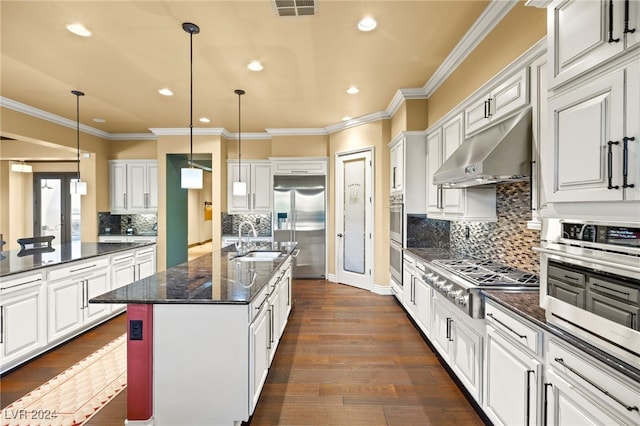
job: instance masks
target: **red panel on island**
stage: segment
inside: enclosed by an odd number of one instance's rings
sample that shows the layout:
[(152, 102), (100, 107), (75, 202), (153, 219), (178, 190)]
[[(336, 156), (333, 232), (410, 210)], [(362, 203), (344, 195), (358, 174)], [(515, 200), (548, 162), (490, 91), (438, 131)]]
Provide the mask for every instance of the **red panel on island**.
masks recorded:
[(148, 420), (153, 416), (153, 304), (129, 304), (127, 308), (127, 322), (128, 326), (127, 337), (127, 421)]

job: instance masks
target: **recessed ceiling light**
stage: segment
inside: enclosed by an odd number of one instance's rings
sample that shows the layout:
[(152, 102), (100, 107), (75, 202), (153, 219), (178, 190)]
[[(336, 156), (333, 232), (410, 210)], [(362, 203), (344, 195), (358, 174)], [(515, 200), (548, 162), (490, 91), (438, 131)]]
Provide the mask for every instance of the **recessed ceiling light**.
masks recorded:
[(161, 95), (168, 96), (172, 96), (173, 94), (173, 93), (170, 89), (166, 88), (163, 88), (158, 91)]
[(258, 60), (254, 60), (247, 64), (247, 68), (252, 71), (260, 71), (264, 69), (264, 68), (263, 64), (259, 61)]
[(101, 118), (93, 118), (93, 121), (99, 123), (105, 123), (106, 121), (105, 119)]
[(343, 118), (342, 116), (342, 121), (348, 121), (352, 119), (352, 117), (348, 116), (344, 116)]
[(359, 93), (359, 89), (357, 87), (353, 86), (351, 86), (345, 91), (349, 94), (355, 94)]
[(376, 28), (377, 24), (377, 21), (372, 17), (366, 17), (362, 19), (361, 19), (358, 24), (358, 29), (361, 31), (366, 32), (371, 31)]
[(200, 122), (205, 123), (209, 123), (210, 121), (210, 119), (206, 117), (201, 117), (199, 120)]
[(79, 23), (73, 23), (75, 24), (70, 24), (66, 26), (67, 29), (74, 34), (84, 37), (88, 37), (92, 35), (91, 31), (90, 31), (83, 25)]

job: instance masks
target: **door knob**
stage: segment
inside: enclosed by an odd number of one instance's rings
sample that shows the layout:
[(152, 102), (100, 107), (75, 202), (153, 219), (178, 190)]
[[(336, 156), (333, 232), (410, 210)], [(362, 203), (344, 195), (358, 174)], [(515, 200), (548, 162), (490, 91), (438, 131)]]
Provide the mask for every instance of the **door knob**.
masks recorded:
[(341, 233), (338, 233), (337, 235), (338, 237), (342, 237), (345, 236)]

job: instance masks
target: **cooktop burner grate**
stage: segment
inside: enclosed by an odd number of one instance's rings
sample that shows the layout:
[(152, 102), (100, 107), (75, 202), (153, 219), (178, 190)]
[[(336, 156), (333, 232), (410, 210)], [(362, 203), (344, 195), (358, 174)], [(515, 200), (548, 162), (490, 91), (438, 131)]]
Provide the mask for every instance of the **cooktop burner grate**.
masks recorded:
[(522, 271), (510, 266), (504, 265), (494, 261), (488, 260), (460, 259), (444, 259), (440, 260), (434, 260), (434, 263), (439, 265), (445, 269), (469, 281), (478, 286), (486, 287), (493, 286), (520, 286), (535, 287), (539, 286), (539, 279), (537, 275)]

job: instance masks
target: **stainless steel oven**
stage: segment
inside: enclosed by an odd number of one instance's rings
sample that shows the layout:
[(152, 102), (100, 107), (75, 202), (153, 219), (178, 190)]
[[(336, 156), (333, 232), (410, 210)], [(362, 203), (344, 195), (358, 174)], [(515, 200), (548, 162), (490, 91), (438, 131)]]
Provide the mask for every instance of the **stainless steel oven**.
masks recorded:
[(403, 259), (403, 251), (401, 245), (392, 240), (390, 243), (390, 272), (391, 278), (395, 281), (398, 286), (402, 287), (403, 283), (402, 277)]
[(540, 254), (540, 304), (546, 311), (547, 321), (635, 365), (640, 364), (640, 223), (622, 223), (595, 221), (544, 219), (542, 223), (541, 246), (538, 250)]
[(403, 246), (404, 224), (404, 215), (403, 194), (398, 195), (394, 195), (390, 197), (390, 239), (395, 242)]

